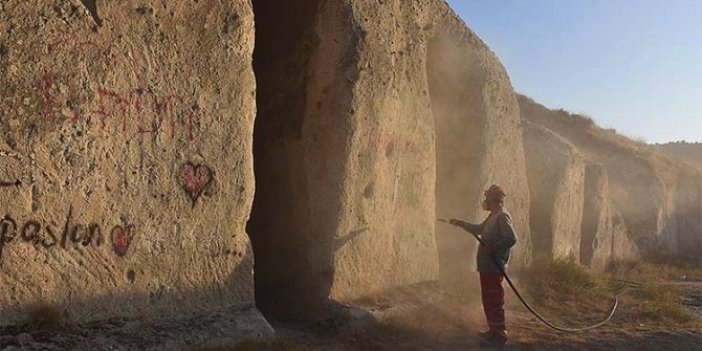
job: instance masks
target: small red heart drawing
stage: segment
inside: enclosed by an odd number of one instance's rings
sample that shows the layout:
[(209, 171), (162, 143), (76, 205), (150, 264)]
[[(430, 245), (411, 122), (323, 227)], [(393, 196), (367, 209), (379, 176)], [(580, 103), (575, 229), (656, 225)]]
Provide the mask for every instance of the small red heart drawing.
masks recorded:
[(195, 165), (188, 161), (182, 168), (180, 174), (180, 184), (186, 192), (192, 201), (194, 206), (198, 199), (211, 183), (213, 179), (213, 172), (207, 165)]
[(111, 239), (114, 251), (117, 256), (121, 257), (125, 256), (129, 248), (132, 239), (134, 235), (134, 229), (133, 225), (128, 225), (126, 229), (119, 225), (117, 225), (112, 229), (111, 234)]

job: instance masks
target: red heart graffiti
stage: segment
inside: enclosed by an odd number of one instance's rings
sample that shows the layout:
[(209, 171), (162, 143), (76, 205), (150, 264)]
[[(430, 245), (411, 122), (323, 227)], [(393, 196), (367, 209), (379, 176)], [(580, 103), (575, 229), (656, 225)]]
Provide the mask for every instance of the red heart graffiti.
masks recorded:
[(134, 229), (133, 225), (128, 225), (125, 229), (121, 226), (117, 225), (112, 230), (111, 235), (111, 239), (113, 247), (114, 252), (120, 257), (125, 256), (129, 248), (132, 239), (134, 235)]
[(194, 204), (202, 194), (208, 187), (213, 180), (212, 171), (207, 165), (195, 165), (189, 162), (183, 166), (183, 167), (180, 173), (180, 183)]

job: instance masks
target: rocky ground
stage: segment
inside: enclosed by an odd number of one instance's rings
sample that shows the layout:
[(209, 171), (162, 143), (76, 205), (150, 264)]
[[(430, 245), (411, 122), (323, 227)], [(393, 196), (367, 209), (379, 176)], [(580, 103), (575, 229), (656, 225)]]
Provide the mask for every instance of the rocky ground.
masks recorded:
[[(525, 313), (512, 311), (507, 315), (512, 324), (510, 334), (511, 340), (509, 350), (520, 351), (552, 350), (556, 351), (625, 350), (663, 350), (698, 351), (702, 342), (701, 328), (692, 326), (682, 327), (671, 325), (610, 325), (594, 331), (574, 334), (568, 334), (550, 331)], [(392, 350), (417, 351), (462, 350), (481, 350), (476, 344), (475, 335), (477, 326), (445, 334), (439, 333), (431, 334), (399, 329), (389, 332), (383, 328), (361, 336), (342, 338), (332, 335), (311, 333), (294, 328), (282, 328), (279, 334), (282, 338), (278, 345), (263, 350), (302, 350), (316, 351), (329, 350), (348, 351), (375, 350), (379, 351)], [(452, 321), (439, 321), (441, 325), (452, 324)], [(236, 348), (222, 350), (239, 350)]]
[[(408, 351), (479, 350), (474, 335), (485, 326), (476, 291), (469, 291), (459, 299), (432, 285), (397, 291), (393, 295), (357, 302), (371, 312), (377, 321), (363, 324), (356, 318), (351, 326), (338, 320), (328, 320), (311, 324), (273, 321), (277, 334), (272, 343), (245, 342), (236, 346), (227, 346), (226, 330), (247, 321), (235, 316), (235, 311), (224, 311), (161, 323), (157, 321), (129, 321), (117, 320), (80, 326), (58, 326), (7, 328), (0, 331), (0, 350), (8, 351), (27, 350), (171, 350), (198, 351)], [(646, 315), (646, 299), (637, 297), (639, 293), (631, 291), (623, 295), (620, 307), (610, 323), (593, 331), (574, 333), (554, 332), (543, 325), (526, 311), (510, 291), (507, 296), (507, 315), (510, 331), (510, 350), (557, 350), (561, 351), (600, 350), (655, 350), (696, 351), (702, 344), (702, 319), (700, 299), (702, 295), (702, 281), (687, 281), (681, 282), (663, 282), (680, 294), (679, 300), (691, 313), (679, 319), (667, 318), (664, 310), (660, 316)], [(570, 296), (564, 294), (550, 297), (556, 304), (545, 305), (537, 302), (538, 310), (558, 324), (570, 326), (585, 325), (604, 317), (611, 301), (605, 298), (595, 302), (592, 297)], [(534, 302), (533, 289), (524, 289)], [(520, 286), (526, 281), (517, 281)]]
[[(518, 304), (515, 296), (509, 293), (507, 315), (510, 331), (510, 350), (526, 351), (547, 350), (561, 351), (620, 350), (662, 350), (699, 351), (702, 344), (702, 315), (698, 314), (690, 321), (682, 322), (640, 317), (639, 305), (625, 300), (610, 323), (593, 331), (573, 333), (554, 332), (543, 325)], [(372, 328), (368, 332), (349, 337), (342, 337), (322, 331), (315, 333), (286, 326), (279, 328), (280, 345), (269, 350), (345, 350), (378, 350), (432, 351), (447, 350), (481, 350), (476, 344), (475, 334), (484, 327), (481, 307), (474, 302), (459, 306), (439, 303), (427, 306), (405, 316), (390, 318), (388, 323)], [(570, 326), (586, 325), (604, 316), (609, 300), (595, 306), (580, 305), (567, 307), (581, 310), (581, 314), (569, 315), (559, 312), (557, 305), (551, 308), (540, 306), (540, 310), (560, 324)], [(688, 283), (688, 289), (684, 290), (686, 301), (702, 296), (702, 282)]]

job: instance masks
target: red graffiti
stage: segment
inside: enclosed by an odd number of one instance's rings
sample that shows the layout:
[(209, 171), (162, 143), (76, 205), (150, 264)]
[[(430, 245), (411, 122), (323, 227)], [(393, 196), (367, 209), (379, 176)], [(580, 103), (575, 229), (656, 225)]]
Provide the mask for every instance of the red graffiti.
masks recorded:
[[(195, 102), (190, 106), (182, 96), (175, 94), (160, 95), (143, 88), (137, 88), (123, 93), (104, 87), (99, 87), (94, 90), (96, 107), (87, 114), (82, 110), (86, 100), (70, 89), (69, 96), (80, 105), (73, 109), (71, 115), (67, 117), (72, 124), (85, 120), (89, 120), (90, 115), (97, 117), (103, 130), (108, 127), (108, 121), (116, 126), (117, 130), (123, 133), (147, 134), (157, 134), (167, 128), (171, 138), (175, 138), (181, 128), (189, 140), (195, 140), (195, 129), (204, 119), (204, 115)], [(44, 104), (44, 120), (51, 121), (56, 119), (56, 97), (52, 87), (58, 75), (53, 74), (44, 74), (38, 84)]]
[(51, 73), (46, 73), (41, 76), (37, 83), (37, 88), (42, 97), (44, 101), (44, 118), (47, 120), (53, 120), (54, 116), (54, 101), (52, 89), (54, 88), (54, 83), (56, 79), (55, 75)]
[(180, 183), (190, 198), (194, 205), (198, 199), (211, 183), (213, 179), (213, 172), (207, 165), (195, 165), (189, 162), (187, 162), (182, 168), (180, 174)]
[(373, 140), (371, 138), (365, 139), (361, 146), (365, 149), (370, 149), (382, 151), (387, 155), (391, 155), (395, 153), (414, 153), (423, 151), (423, 148), (419, 146), (420, 145), (410, 139), (402, 140), (402, 138), (392, 134), (384, 132), (377, 136), (377, 138)]
[(133, 225), (127, 225), (125, 229), (121, 225), (116, 225), (112, 230), (111, 235), (111, 239), (113, 247), (113, 251), (120, 257), (122, 257), (126, 255), (128, 251), (129, 247), (134, 236), (134, 229)]
[(102, 128), (105, 129), (107, 125), (106, 120), (114, 120), (119, 126), (119, 130), (124, 133), (132, 132), (140, 134), (148, 133), (157, 134), (164, 129), (164, 122), (166, 122), (172, 138), (176, 136), (177, 131), (182, 127), (189, 140), (194, 140), (195, 136), (193, 130), (196, 125), (203, 119), (203, 114), (199, 108), (187, 105), (184, 98), (176, 94), (160, 95), (143, 88), (137, 88), (122, 94), (101, 86), (97, 91), (97, 108), (91, 112), (100, 118)]
[[(89, 124), (95, 116), (103, 130), (109, 127), (124, 134), (158, 134), (165, 131), (174, 139), (180, 132), (190, 140), (194, 140), (196, 135), (195, 131), (201, 124), (205, 117), (204, 111), (200, 109), (197, 103), (171, 91), (159, 92), (136, 84), (134, 88), (118, 90), (102, 85), (91, 87), (93, 98), (90, 107), (88, 94), (79, 92), (79, 84), (72, 82), (71, 77), (49, 71), (37, 79), (36, 90), (43, 103), (43, 118), (48, 121), (54, 121), (59, 116), (65, 117), (73, 124), (83, 121)], [(48, 53), (57, 55), (59, 50), (73, 57), (78, 61), (86, 61), (109, 68), (120, 63), (127, 66), (128, 70), (132, 72), (131, 78), (137, 81), (143, 81), (138, 71), (146, 66), (147, 59), (142, 53), (129, 49), (121, 53), (114, 44), (100, 45), (89, 38), (81, 38), (73, 33), (56, 30), (51, 34), (59, 38), (48, 45)], [(60, 83), (68, 89), (58, 89)], [(62, 106), (65, 99), (67, 106)]]

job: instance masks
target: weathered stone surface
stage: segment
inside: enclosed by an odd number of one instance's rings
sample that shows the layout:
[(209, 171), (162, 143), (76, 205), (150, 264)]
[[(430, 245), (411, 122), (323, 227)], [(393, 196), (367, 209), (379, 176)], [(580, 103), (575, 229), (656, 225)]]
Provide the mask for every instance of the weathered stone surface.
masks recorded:
[[(255, 1), (257, 23), (271, 26), (258, 33), (259, 38), (273, 38), (295, 26), (300, 27), (299, 18), (306, 20), (287, 44), (277, 49), (256, 49), (255, 62), (259, 83), (259, 117), (256, 128), (256, 173), (259, 186), (249, 229), (257, 257), (257, 293), (264, 305), (293, 309), (298, 305), (309, 313), (311, 304), (317, 304), (327, 297), (343, 300), (403, 285), (437, 278), (438, 268), (434, 231), (434, 154), (432, 142), (433, 130), (424, 70), (425, 47), (417, 16), (422, 11), (415, 6), (399, 6), (399, 1), (386, 4), (347, 1), (329, 2), (305, 1), (289, 11), (279, 11), (278, 2)], [(292, 77), (282, 84), (279, 77), (284, 71)]]
[[(518, 106), (507, 74), (494, 53), (445, 6), (436, 6), (427, 55), (427, 72), (436, 136), (436, 214), (445, 218), (464, 218), (472, 222), (482, 222), (487, 215), (481, 208), (483, 193), (491, 184), (501, 184), (508, 194), (506, 205), (512, 216), (517, 232), (518, 240), (511, 263), (516, 266), (529, 264), (531, 257), (531, 238), (529, 224), (529, 191), (526, 179), (526, 171)], [(461, 285), (475, 280), (468, 276), (475, 265), (474, 252), (476, 246), (475, 239), (468, 234), (454, 228), (443, 225), (436, 228), (439, 247), (442, 280)]]
[[(255, 146), (258, 189), (249, 229), (257, 257), (257, 295), (263, 309), (294, 310), (298, 307), (308, 314), (327, 297), (342, 300), (415, 282), (436, 279), (438, 272), (433, 227), (433, 188), (434, 182), (431, 114), (428, 109), (428, 97), (421, 94), (427, 89), (423, 73), (424, 53), (421, 33), (416, 24), (418, 8), (365, 2), (326, 2), (308, 1), (294, 5), (287, 11), (281, 11), (276, 1), (255, 1), (259, 40), (272, 39), (295, 28), (282, 46), (271, 45), (256, 51), (254, 64), (259, 82), (259, 117), (256, 127)], [(280, 82), (280, 74), (290, 75), (286, 82)], [(387, 20), (395, 15), (398, 22)]]
[(540, 125), (561, 135), (576, 147), (589, 162), (602, 164), (606, 168), (611, 197), (614, 207), (613, 219), (615, 225), (626, 229), (638, 250), (629, 247), (627, 236), (615, 236), (613, 257), (633, 257), (636, 250), (645, 258), (659, 258), (686, 259), (695, 261), (702, 253), (702, 230), (699, 225), (701, 218), (699, 209), (702, 205), (702, 197), (699, 192), (700, 172), (689, 166), (674, 161), (657, 151), (655, 147), (634, 141), (610, 131), (599, 128), (588, 118), (563, 111), (552, 111), (521, 95), (519, 99), (523, 117), (530, 122)]
[[(346, 133), (348, 137), (345, 189), (341, 197), (342, 217), (335, 238), (334, 271), (331, 297), (343, 301), (401, 286), (438, 278), (438, 261), (434, 229), (435, 223), (435, 162), (434, 131), (425, 72), (426, 50), (425, 15), (432, 3), (423, 1), (404, 2), (396, 0), (382, 3), (371, 1), (349, 1), (339, 7), (328, 4), (322, 8), (325, 20), (336, 18), (343, 23), (350, 18), (347, 35), (343, 35), (332, 22), (323, 21), (316, 34), (321, 38), (320, 48), (313, 60), (320, 68), (328, 64), (326, 52), (332, 50), (344, 71), (339, 75), (348, 81), (347, 99), (339, 100), (347, 105), (323, 104), (320, 114), (326, 113), (325, 105), (348, 116)], [(317, 100), (325, 96), (324, 87), (333, 85), (321, 69), (311, 98)], [(347, 50), (338, 50), (333, 41), (345, 38), (353, 38)], [(327, 35), (330, 31), (341, 36), (335, 38)]]
[(480, 222), (486, 215), (480, 208), (483, 190), (494, 183), (504, 186), (518, 236), (512, 264), (528, 265), (534, 249), (552, 258), (574, 257), (598, 270), (610, 262), (663, 251), (694, 258), (702, 249), (702, 182), (700, 174), (620, 137), (605, 133), (590, 122), (548, 110), (522, 98), (521, 114), (529, 120), (524, 141), (519, 106), (504, 68), (485, 44), (440, 0), (391, 1), (201, 1), (190, 3), (155, 1), (8, 1), (0, 2), (0, 133), (0, 321), (0, 325), (25, 322), (27, 309), (38, 304), (57, 305), (71, 321), (174, 315), (184, 315), (231, 306), (245, 310), (222, 325), (249, 334), (270, 334), (269, 328), (254, 307), (253, 253), (256, 257), (255, 300), (263, 311), (316, 315), (331, 305), (409, 285), (438, 279), (460, 285), (473, 283), (475, 239), (453, 227), (436, 224), (436, 216)]
[[(441, 228), (442, 250), (436, 248), (436, 214), (480, 220), (479, 206), (482, 189), (497, 182), (509, 189), (509, 204), (521, 237), (514, 261), (526, 263), (529, 256), (528, 197), (517, 105), (507, 75), (494, 54), (442, 3), (430, 1), (376, 3), (360, 1), (282, 3), (254, 0), (258, 44), (253, 62), (259, 80), (256, 89), (252, 72), (253, 12), (248, 2), (182, 4), (86, 1), (2, 2), (0, 69), (7, 84), (2, 87), (2, 169), (3, 233), (0, 302), (5, 310), (0, 323), (21, 323), (25, 308), (35, 303), (56, 304), (74, 321), (185, 312), (226, 305), (246, 305), (252, 303), (252, 252), (243, 228), (252, 207), (249, 228), (258, 258), (256, 284), (262, 308), (314, 311), (328, 297), (345, 300), (439, 277), (439, 255), (446, 272), (466, 273), (472, 264), (472, 239)], [(456, 76), (445, 70), (445, 62), (470, 62)], [(252, 139), (255, 89), (258, 93), (258, 119)], [(253, 153), (258, 191), (253, 206)]]
[(311, 301), (321, 301), (327, 297), (345, 301), (397, 287), (439, 278), (439, 260), (445, 276), (467, 275), (473, 263), (474, 240), (452, 228), (436, 227), (436, 216), (454, 216), (480, 222), (485, 214), (478, 212), (483, 190), (492, 183), (500, 183), (509, 190), (509, 202), (520, 236), (514, 262), (529, 261), (528, 194), (517, 103), (507, 76), (494, 54), (461, 22), (445, 3), (434, 1), (341, 1), (331, 2), (303, 1), (289, 6), (273, 1), (254, 1), (259, 40), (275, 43), (257, 50), (254, 59), (259, 86), (259, 110), (255, 140), (257, 191), (249, 229), (257, 259), (257, 295), (264, 309), (294, 309), (298, 305), (309, 313)]
[(609, 182), (606, 169), (602, 164), (592, 163), (586, 166), (583, 216), (580, 248), (580, 263), (590, 267), (594, 270), (599, 271), (605, 270), (610, 262), (615, 261), (631, 260), (638, 258), (638, 251), (635, 245), (630, 239), (630, 235), (625, 226), (621, 215), (614, 207), (610, 197)]
[(682, 170), (678, 176), (677, 186), (675, 190), (675, 203), (676, 209), (675, 214), (675, 218), (677, 225), (675, 238), (677, 242), (678, 254), (682, 259), (702, 265), (702, 172), (687, 170)]
[[(612, 219), (613, 223), (612, 232), (612, 236), (611, 254), (603, 252), (601, 255), (608, 255), (610, 262), (623, 261), (628, 261), (641, 259), (640, 251), (632, 235), (626, 227), (624, 219), (620, 212), (613, 208)], [(596, 269), (601, 267), (594, 266)]]
[(585, 182), (585, 160), (578, 150), (564, 138), (543, 127), (527, 122), (525, 126), (525, 136), (524, 141), (526, 153), (528, 178), (531, 203), (530, 211), (531, 229), (533, 236), (535, 254), (549, 259), (580, 259), (581, 229), (583, 217)]
[(251, 63), (253, 44), (253, 15), (249, 1), (164, 2), (160, 1), (98, 1), (96, 7), (84, 6), (95, 1), (10, 1), (0, 3), (0, 79), (0, 181), (21, 181), (21, 185), (0, 187), (1, 236), (0, 297), (0, 324), (25, 322), (25, 308), (35, 303), (57, 305), (72, 322), (120, 316), (135, 317), (180, 313), (233, 305), (253, 305), (252, 250), (244, 228), (253, 201), (252, 140), (255, 84)]

